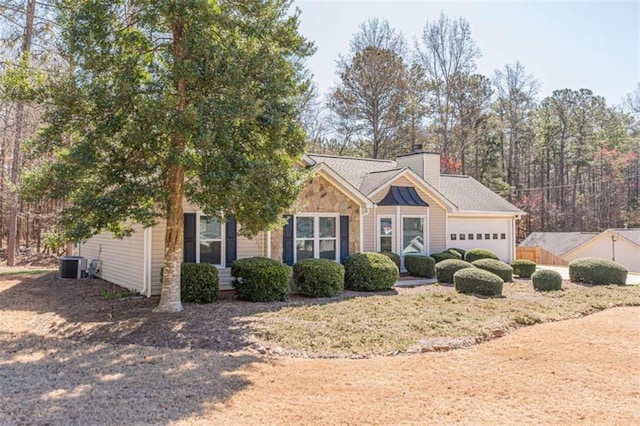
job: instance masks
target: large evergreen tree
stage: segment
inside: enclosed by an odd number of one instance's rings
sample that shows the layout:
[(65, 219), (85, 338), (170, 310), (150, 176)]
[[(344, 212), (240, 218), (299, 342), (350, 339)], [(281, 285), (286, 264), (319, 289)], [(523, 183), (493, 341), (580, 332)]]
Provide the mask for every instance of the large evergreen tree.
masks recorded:
[(74, 239), (82, 240), (104, 229), (123, 237), (131, 232), (133, 222), (149, 226), (161, 217), (167, 221), (163, 282), (159, 311), (180, 311), (180, 266), (183, 259), (183, 197), (201, 206), (205, 213), (222, 217), (232, 215), (242, 224), (241, 232), (250, 236), (278, 222), (280, 215), (296, 198), (300, 178), (292, 163), (304, 152), (304, 135), (299, 126), (297, 100), (307, 86), (300, 60), (312, 53), (314, 47), (298, 33), (298, 15), (290, 15), (290, 0), (163, 0), (159, 1), (125, 0), (106, 2), (95, 0), (60, 0), (57, 4), (62, 54), (70, 66), (50, 85), (47, 125), (32, 147), (32, 154), (46, 158), (45, 165), (24, 177), (28, 195), (69, 200), (69, 207), (61, 213), (61, 221)]

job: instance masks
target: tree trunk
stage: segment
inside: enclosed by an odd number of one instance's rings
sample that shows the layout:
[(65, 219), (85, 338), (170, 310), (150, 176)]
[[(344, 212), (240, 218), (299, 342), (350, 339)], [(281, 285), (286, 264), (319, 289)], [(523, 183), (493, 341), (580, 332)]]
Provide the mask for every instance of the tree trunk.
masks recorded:
[[(18, 184), (19, 170), (21, 159), (21, 144), (24, 116), (24, 103), (19, 101), (16, 111), (16, 125), (11, 174), (11, 181), (15, 188)], [(7, 266), (15, 266), (15, 255), (17, 248), (17, 233), (18, 203), (15, 195), (11, 200), (8, 228), (9, 232), (7, 246)], [(28, 0), (26, 16), (25, 30), (22, 48), (22, 55), (27, 58), (30, 52), (36, 1), (34, 0)]]
[[(168, 178), (168, 187), (169, 191), (167, 205), (163, 281), (160, 301), (154, 312), (179, 312), (183, 310), (180, 293), (181, 287), (181, 266), (183, 261), (184, 217), (182, 204), (184, 195), (184, 168), (181, 162), (186, 143), (184, 129), (180, 127), (172, 133), (170, 163)], [(173, 42), (174, 75), (176, 79), (176, 109), (179, 115), (183, 113), (187, 104), (187, 82), (181, 75), (185, 52), (183, 44), (184, 22), (180, 16), (175, 16), (172, 26)]]

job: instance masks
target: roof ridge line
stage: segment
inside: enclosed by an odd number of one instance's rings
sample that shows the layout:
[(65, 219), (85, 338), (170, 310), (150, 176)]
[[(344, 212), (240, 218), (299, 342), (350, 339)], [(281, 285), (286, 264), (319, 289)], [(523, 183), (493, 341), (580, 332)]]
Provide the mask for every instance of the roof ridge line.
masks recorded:
[(315, 156), (331, 158), (343, 159), (356, 160), (376, 162), (395, 163), (395, 160), (377, 159), (361, 157), (342, 156), (326, 154), (307, 153), (306, 155), (311, 156)]

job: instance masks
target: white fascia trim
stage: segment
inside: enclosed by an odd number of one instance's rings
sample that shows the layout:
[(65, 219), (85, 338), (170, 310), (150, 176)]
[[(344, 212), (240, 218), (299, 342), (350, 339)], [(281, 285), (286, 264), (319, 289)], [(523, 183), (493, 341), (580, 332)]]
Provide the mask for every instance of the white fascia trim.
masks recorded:
[(445, 197), (431, 185), (419, 176), (409, 168), (405, 166), (402, 171), (385, 182), (382, 185), (372, 192), (367, 195), (370, 199), (383, 190), (389, 187), (396, 180), (404, 176), (412, 182), (414, 186), (421, 187), (425, 192), (429, 193), (436, 203), (447, 210), (450, 211), (457, 209), (455, 205)]
[(449, 217), (467, 217), (471, 216), (479, 218), (483, 217), (506, 218), (512, 218), (521, 216), (524, 213), (506, 212), (502, 212), (480, 211), (458, 211), (456, 212), (451, 212), (446, 215)]
[(348, 197), (358, 202), (368, 208), (373, 207), (373, 203), (363, 194), (356, 188), (334, 170), (324, 163), (321, 163), (316, 166), (317, 173), (324, 174), (331, 179), (338, 183), (343, 188), (337, 187), (337, 188)]
[(309, 156), (310, 155), (305, 154), (301, 157), (300, 162), (307, 166), (313, 166), (317, 164), (318, 163)]

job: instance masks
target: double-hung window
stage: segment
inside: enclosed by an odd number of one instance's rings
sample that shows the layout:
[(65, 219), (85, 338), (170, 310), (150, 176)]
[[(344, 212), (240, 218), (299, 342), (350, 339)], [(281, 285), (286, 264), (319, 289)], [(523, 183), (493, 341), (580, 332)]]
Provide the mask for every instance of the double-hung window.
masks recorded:
[(379, 251), (389, 252), (393, 252), (393, 240), (394, 236), (393, 221), (392, 217), (379, 217)]
[(310, 258), (317, 258), (333, 260), (337, 261), (339, 252), (338, 247), (338, 215), (300, 215), (295, 217), (295, 236), (296, 240), (295, 261)]
[(199, 239), (197, 257), (199, 263), (210, 263), (221, 267), (223, 263), (223, 227), (221, 221), (218, 217), (210, 216), (199, 216)]

